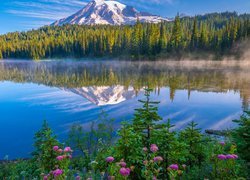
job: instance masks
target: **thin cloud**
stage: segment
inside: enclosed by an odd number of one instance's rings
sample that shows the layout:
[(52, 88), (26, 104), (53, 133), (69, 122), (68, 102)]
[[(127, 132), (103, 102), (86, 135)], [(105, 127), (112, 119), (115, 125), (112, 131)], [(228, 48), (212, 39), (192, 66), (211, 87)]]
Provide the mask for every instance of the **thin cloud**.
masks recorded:
[(70, 0), (72, 1), (64, 0), (40, 0), (36, 1), (26, 0), (24, 1), (14, 1), (10, 3), (10, 9), (6, 10), (7, 13), (12, 14), (16, 16), (23, 17), (34, 18), (29, 22), (25, 21), (27, 22), (21, 23), (24, 25), (25, 29), (36, 28), (40, 27), (44, 25), (47, 25), (58, 19), (64, 18), (79, 10), (84, 7), (87, 3), (81, 0)]

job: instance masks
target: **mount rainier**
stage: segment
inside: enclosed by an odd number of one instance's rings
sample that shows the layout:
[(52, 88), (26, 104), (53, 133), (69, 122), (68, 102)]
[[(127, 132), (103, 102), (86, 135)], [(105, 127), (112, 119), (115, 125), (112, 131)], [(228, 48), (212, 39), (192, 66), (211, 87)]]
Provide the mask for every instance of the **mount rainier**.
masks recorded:
[(85, 6), (85, 7), (74, 14), (68, 17), (61, 19), (57, 21), (52, 24), (54, 26), (60, 26), (66, 24), (90, 25), (101, 24), (118, 25), (135, 24), (138, 19), (140, 22), (157, 23), (158, 23), (162, 21), (169, 21), (168, 19), (155, 15), (145, 12), (140, 12), (133, 7), (132, 6), (128, 6), (119, 2), (115, 1), (95, 0), (90, 2)]

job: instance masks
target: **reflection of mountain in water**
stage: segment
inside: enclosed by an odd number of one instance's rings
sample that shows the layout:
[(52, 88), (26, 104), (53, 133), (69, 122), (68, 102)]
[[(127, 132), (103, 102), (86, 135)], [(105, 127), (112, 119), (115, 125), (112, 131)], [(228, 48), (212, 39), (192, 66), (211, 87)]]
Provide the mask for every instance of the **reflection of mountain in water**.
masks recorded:
[(245, 110), (249, 107), (250, 99), (250, 61), (243, 62), (239, 61), (180, 61), (154, 62), (104, 61), (88, 61), (74, 62), (62, 61), (58, 62), (54, 61), (44, 62), (16, 61), (0, 62), (0, 81), (3, 80), (18, 82), (29, 82), (66, 89), (85, 97), (95, 104), (101, 105), (118, 103), (133, 96), (130, 87), (134, 88), (135, 94), (140, 91), (146, 86), (160, 90), (162, 86), (170, 88), (170, 99), (174, 100), (176, 91), (186, 89), (192, 97), (192, 91), (211, 92), (226, 92), (232, 90), (240, 94), (242, 101), (242, 106)]
[(133, 88), (131, 87), (127, 88), (123, 86), (119, 85), (114, 85), (116, 86), (94, 86), (90, 87), (74, 88), (63, 88), (63, 90), (69, 91), (79, 95), (87, 99), (91, 102), (99, 106), (106, 105), (111, 105), (120, 103), (126, 100), (130, 99), (135, 96), (135, 92)]

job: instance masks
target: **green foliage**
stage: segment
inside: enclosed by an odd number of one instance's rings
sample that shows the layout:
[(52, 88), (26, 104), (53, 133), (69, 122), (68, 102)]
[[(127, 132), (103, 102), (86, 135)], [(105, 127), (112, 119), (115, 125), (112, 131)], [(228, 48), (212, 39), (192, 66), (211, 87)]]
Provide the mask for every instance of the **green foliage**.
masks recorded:
[(34, 147), (35, 149), (33, 153), (32, 154), (33, 158), (32, 158), (35, 163), (39, 167), (38, 172), (43, 173), (47, 173), (54, 169), (57, 164), (56, 159), (57, 154), (56, 153), (53, 149), (54, 146), (59, 145), (59, 143), (56, 139), (56, 137), (53, 133), (48, 124), (47, 121), (44, 121), (41, 130), (40, 130), (35, 134), (34, 141)]
[(149, 148), (150, 146), (152, 135), (152, 131), (161, 127), (161, 125), (157, 124), (156, 123), (156, 122), (161, 120), (162, 119), (158, 114), (158, 108), (156, 105), (160, 102), (150, 101), (150, 92), (153, 90), (146, 87), (144, 96), (146, 97), (146, 100), (138, 100), (143, 104), (142, 108), (136, 109), (135, 110), (134, 117), (132, 125), (136, 133), (137, 133), (142, 136), (143, 144), (144, 146)]
[(198, 124), (193, 121), (190, 123), (189, 123), (186, 129), (180, 132), (180, 136), (179, 138), (181, 142), (185, 142), (187, 146), (188, 153), (187, 154), (187, 165), (191, 166), (191, 167), (195, 164), (201, 165), (205, 157), (204, 151), (202, 143), (206, 144), (206, 142), (202, 141), (203, 139), (201, 132), (202, 131), (198, 128), (196, 128)]
[(138, 22), (133, 26), (129, 25), (123, 26), (97, 25), (93, 26), (83, 25), (46, 26), (39, 29), (26, 32), (15, 32), (0, 36), (0, 58), (22, 58), (37, 59), (50, 58), (73, 57), (79, 58), (82, 57), (130, 57), (138, 59), (143, 58), (154, 58), (160, 55), (167, 57), (172, 53), (181, 56), (180, 52), (206, 51), (220, 54), (224, 54), (232, 48), (234, 42), (248, 38), (250, 33), (249, 14), (238, 15), (235, 13), (226, 12), (224, 13), (214, 13), (201, 16), (180, 18), (178, 14), (174, 21), (156, 24), (142, 23)]
[(234, 120), (238, 125), (239, 127), (234, 130), (232, 136), (233, 134), (233, 139), (235, 143), (237, 146), (237, 151), (242, 159), (243, 159), (247, 162), (248, 168), (248, 172), (250, 172), (250, 134), (250, 111), (246, 111), (240, 118), (239, 120)]
[[(166, 170), (170, 164), (180, 163), (184, 163), (186, 162), (185, 155), (187, 152), (186, 148), (187, 146), (184, 142), (180, 141), (178, 141), (177, 132), (170, 129), (174, 127), (175, 126), (170, 123), (170, 120), (169, 120), (164, 124), (163, 124), (162, 128), (156, 131), (154, 131), (153, 139), (152, 142), (157, 142), (157, 145), (161, 148), (159, 149), (159, 153), (163, 158), (162, 167)], [(167, 179), (167, 173), (163, 173), (162, 177), (165, 179), (166, 177)]]
[[(81, 163), (80, 166), (86, 167), (88, 171), (89, 170), (93, 167), (91, 167), (91, 161), (93, 161), (98, 155), (99, 154), (104, 153), (111, 145), (113, 140), (114, 134), (113, 119), (109, 119), (107, 115), (104, 111), (102, 111), (97, 124), (93, 121), (90, 127), (90, 130), (84, 130), (82, 126), (78, 124), (74, 124), (71, 128), (70, 132), (69, 133), (68, 144), (76, 151), (80, 154), (79, 158)], [(78, 168), (80, 168), (79, 166), (78, 164)]]

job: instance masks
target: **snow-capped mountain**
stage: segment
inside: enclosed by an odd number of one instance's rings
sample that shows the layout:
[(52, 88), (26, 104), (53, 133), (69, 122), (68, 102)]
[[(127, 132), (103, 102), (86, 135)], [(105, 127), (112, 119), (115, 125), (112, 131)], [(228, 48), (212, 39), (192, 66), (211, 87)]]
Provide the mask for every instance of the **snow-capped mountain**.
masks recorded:
[(74, 24), (82, 25), (84, 24), (88, 25), (101, 24), (120, 25), (125, 24), (135, 24), (137, 20), (142, 21), (140, 22), (158, 23), (162, 21), (168, 21), (168, 19), (148, 13), (144, 12), (140, 12), (134, 8), (134, 7), (123, 4), (116, 1), (95, 0), (90, 2), (84, 7), (84, 8), (72, 15), (66, 18), (61, 19), (53, 23), (52, 25), (57, 26), (55, 25)]
[(64, 89), (62, 90), (68, 91), (81, 96), (87, 99), (91, 102), (99, 106), (107, 105), (111, 105), (120, 103), (126, 100), (133, 98), (136, 94), (135, 90), (131, 87), (127, 88), (123, 86), (117, 85), (115, 86), (96, 86), (77, 88), (70, 88)]

